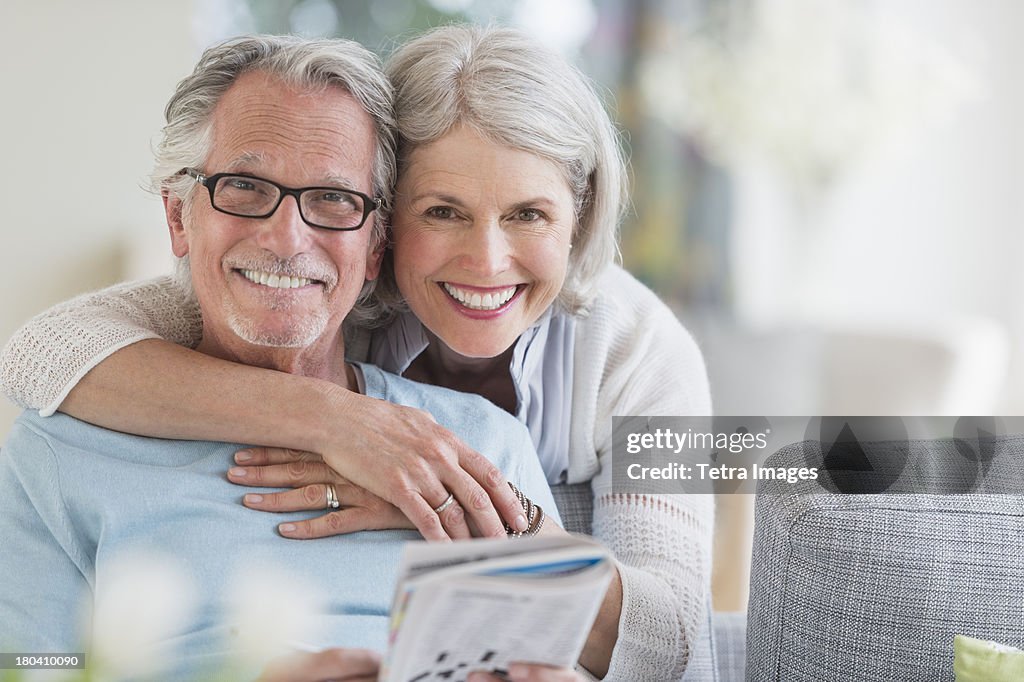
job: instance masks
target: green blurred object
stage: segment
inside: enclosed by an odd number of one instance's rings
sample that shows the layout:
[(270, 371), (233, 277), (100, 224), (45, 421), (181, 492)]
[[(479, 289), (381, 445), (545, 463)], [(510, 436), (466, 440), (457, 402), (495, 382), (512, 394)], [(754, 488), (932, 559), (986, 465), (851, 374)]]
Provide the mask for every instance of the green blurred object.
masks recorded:
[(993, 642), (956, 634), (954, 641), (954, 668), (956, 682), (1019, 682), (1024, 679), (1024, 651)]

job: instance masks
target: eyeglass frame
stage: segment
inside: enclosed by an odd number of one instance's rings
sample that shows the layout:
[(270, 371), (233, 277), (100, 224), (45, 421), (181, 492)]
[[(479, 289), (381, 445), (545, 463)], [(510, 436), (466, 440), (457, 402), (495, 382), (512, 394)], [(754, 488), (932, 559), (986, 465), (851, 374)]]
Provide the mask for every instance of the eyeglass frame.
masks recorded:
[[(208, 190), (211, 207), (222, 213), (238, 217), (258, 219), (266, 219), (272, 216), (280, 206), (286, 196), (294, 196), (300, 217), (310, 227), (334, 231), (355, 231), (362, 228), (371, 214), (383, 206), (383, 199), (379, 197), (372, 197), (361, 192), (342, 187), (315, 186), (300, 188), (291, 188), (261, 177), (246, 173), (233, 172), (217, 173), (208, 176), (196, 168), (187, 167), (179, 170), (178, 175), (187, 175)], [(334, 190), (358, 196), (364, 200), (363, 216), (359, 224), (353, 227), (335, 227), (322, 225), (312, 222), (306, 218), (302, 210), (301, 195), (305, 192), (313, 190)], [(266, 183), (278, 189), (280, 194), (273, 208), (263, 215), (250, 215), (229, 211), (215, 205), (214, 194), (218, 181), (225, 177), (242, 177)]]

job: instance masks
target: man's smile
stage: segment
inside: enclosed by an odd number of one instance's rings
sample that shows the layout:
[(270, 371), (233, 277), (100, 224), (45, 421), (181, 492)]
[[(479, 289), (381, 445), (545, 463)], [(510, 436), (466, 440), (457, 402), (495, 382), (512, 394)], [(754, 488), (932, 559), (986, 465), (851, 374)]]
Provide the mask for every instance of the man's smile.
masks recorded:
[(246, 279), (256, 284), (272, 288), (289, 289), (299, 288), (308, 286), (312, 284), (323, 285), (322, 281), (304, 277), (300, 277), (285, 275), (280, 275), (263, 271), (246, 269), (240, 269), (235, 272), (238, 272)]

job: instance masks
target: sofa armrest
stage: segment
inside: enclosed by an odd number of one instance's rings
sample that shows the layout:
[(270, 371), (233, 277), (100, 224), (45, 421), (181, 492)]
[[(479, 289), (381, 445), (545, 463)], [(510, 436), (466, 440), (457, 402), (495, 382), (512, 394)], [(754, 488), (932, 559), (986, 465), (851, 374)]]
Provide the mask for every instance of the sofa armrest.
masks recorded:
[[(747, 638), (747, 675), (761, 682), (832, 679), (859, 680), (922, 680), (954, 682), (952, 638), (959, 633), (1017, 646), (1024, 645), (1024, 601), (1019, 590), (1024, 578), (1024, 496), (1018, 494), (905, 494), (890, 492), (874, 494), (835, 494), (813, 481), (761, 480), (758, 485)], [(862, 449), (886, 456), (871, 460), (877, 465), (907, 458), (905, 477), (921, 490), (940, 490), (949, 482), (950, 468), (935, 468), (934, 462), (956, 461), (959, 443), (951, 439), (861, 442)], [(972, 464), (985, 469), (987, 489), (1024, 480), (1024, 435), (995, 437), (992, 459)], [(771, 456), (765, 466), (805, 466), (809, 456), (821, 458), (821, 443), (811, 440), (784, 448)], [(884, 468), (849, 470), (861, 478)]]

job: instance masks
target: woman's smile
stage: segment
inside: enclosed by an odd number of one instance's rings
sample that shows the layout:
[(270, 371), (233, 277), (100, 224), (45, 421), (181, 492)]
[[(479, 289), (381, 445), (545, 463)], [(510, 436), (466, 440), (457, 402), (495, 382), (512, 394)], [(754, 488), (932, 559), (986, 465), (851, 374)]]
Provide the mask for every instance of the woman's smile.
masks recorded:
[(519, 292), (525, 289), (525, 285), (518, 285), (483, 288), (451, 283), (442, 281), (441, 286), (459, 307), (469, 311), (501, 313), (511, 307)]

